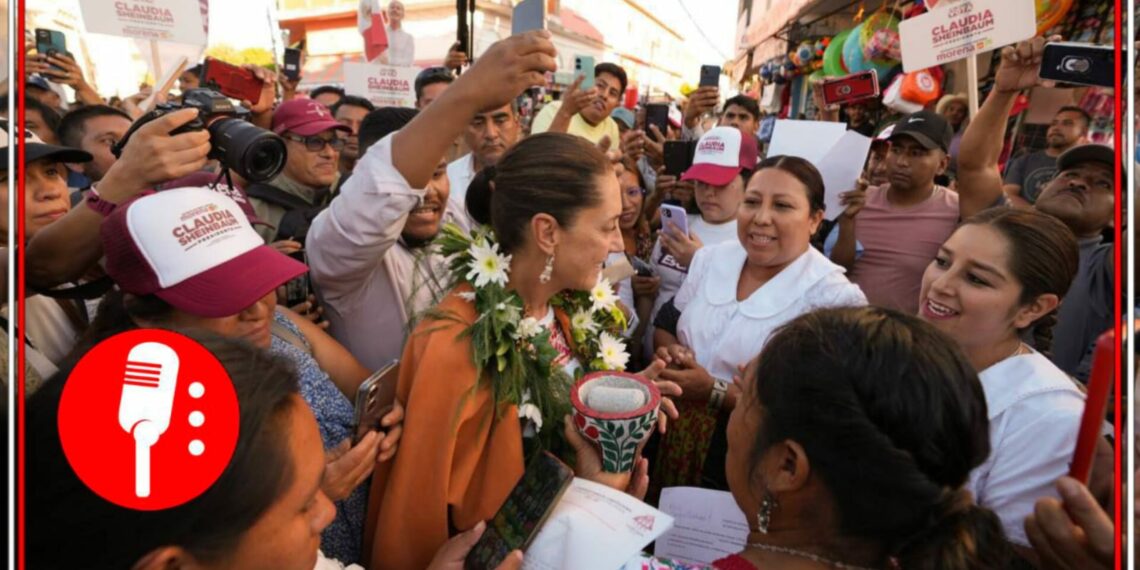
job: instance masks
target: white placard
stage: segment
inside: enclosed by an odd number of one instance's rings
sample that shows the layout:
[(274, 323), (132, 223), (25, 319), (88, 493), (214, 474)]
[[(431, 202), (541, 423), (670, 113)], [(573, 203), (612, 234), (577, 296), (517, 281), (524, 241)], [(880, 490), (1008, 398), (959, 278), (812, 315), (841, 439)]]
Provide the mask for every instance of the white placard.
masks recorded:
[(832, 122), (777, 120), (774, 127), (768, 156), (787, 155), (796, 156), (809, 161), (819, 170), (825, 185), (825, 219), (835, 219), (845, 208), (839, 203), (839, 194), (854, 189), (856, 180), (862, 172), (870, 149), (871, 139), (856, 132), (846, 130), (845, 124)]
[(141, 39), (205, 46), (208, 39), (203, 24), (203, 17), (198, 0), (94, 0), (79, 0), (85, 28), (87, 32)]
[(709, 565), (716, 560), (743, 550), (749, 530), (749, 525), (730, 493), (692, 487), (669, 487), (662, 490), (659, 503), (660, 510), (674, 518), (673, 527), (655, 542), (655, 557)]
[(523, 570), (589, 570), (621, 568), (625, 562), (638, 555), (642, 549), (673, 525), (673, 518), (627, 494), (587, 480), (576, 478), (563, 496), (526, 551), (523, 564)]
[(1036, 35), (1036, 14), (1034, 0), (966, 0), (901, 22), (899, 28), (903, 70), (909, 72), (941, 65), (1028, 39)]
[(369, 100), (378, 107), (414, 107), (415, 103), (414, 81), (421, 68), (413, 66), (400, 67), (371, 63), (349, 62), (344, 64), (345, 89), (347, 94), (363, 97)]

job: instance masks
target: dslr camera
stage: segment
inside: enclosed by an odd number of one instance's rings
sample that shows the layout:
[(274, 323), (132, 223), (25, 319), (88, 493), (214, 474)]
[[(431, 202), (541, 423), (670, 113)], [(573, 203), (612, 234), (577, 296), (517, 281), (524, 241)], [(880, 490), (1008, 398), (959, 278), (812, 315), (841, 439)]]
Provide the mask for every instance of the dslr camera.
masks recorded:
[(249, 111), (234, 103), (227, 97), (212, 89), (201, 88), (185, 91), (181, 103), (167, 103), (158, 105), (155, 109), (139, 118), (111, 150), (117, 159), (130, 138), (141, 126), (166, 114), (187, 108), (197, 108), (200, 114), (197, 118), (171, 132), (172, 136), (188, 132), (206, 129), (210, 132), (211, 149), (208, 158), (218, 160), (227, 168), (236, 172), (247, 181), (254, 183), (267, 181), (278, 175), (284, 167), (287, 159), (287, 152), (284, 140), (276, 134), (255, 126), (247, 121)]

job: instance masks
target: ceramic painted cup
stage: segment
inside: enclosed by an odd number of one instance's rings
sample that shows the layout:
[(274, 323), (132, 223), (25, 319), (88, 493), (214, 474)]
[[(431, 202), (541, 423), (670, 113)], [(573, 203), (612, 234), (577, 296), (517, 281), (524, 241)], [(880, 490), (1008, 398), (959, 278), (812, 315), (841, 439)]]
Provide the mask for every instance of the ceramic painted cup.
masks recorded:
[(598, 446), (601, 453), (603, 471), (611, 473), (623, 473), (631, 471), (640, 447), (649, 437), (655, 428), (662, 396), (654, 383), (644, 377), (624, 372), (596, 372), (585, 375), (571, 390), (574, 420), (578, 431)]

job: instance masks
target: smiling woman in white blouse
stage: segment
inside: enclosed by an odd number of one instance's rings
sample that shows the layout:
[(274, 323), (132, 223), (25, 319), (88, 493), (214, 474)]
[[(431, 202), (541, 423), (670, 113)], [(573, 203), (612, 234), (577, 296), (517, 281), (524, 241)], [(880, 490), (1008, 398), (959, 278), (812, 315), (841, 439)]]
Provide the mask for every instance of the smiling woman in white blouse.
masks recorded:
[(655, 339), (658, 355), (671, 366), (661, 377), (682, 387), (681, 416), (662, 439), (655, 478), (664, 486), (685, 485), (724, 488), (724, 424), (738, 392), (729, 390), (739, 369), (758, 354), (776, 328), (815, 308), (866, 305), (866, 299), (861, 290), (846, 279), (843, 269), (810, 246), (810, 238), (818, 229), (824, 214), (824, 183), (818, 171), (808, 162), (797, 157), (775, 156), (761, 162), (749, 180), (737, 218), (737, 240), (703, 248), (695, 254), (688, 275), (672, 303), (679, 315), (674, 330), (670, 330), (668, 314), (658, 320)]

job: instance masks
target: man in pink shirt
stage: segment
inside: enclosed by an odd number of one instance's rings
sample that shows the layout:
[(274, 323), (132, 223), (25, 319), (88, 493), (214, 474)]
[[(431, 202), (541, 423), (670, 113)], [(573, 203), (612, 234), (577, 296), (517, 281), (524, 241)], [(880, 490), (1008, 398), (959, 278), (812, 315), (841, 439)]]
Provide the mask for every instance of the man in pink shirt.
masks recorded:
[[(951, 234), (960, 220), (991, 205), (972, 200), (960, 200), (958, 193), (934, 183), (935, 177), (944, 172), (949, 162), (948, 152), (953, 133), (944, 117), (930, 111), (921, 111), (899, 119), (890, 135), (886, 163), (889, 183), (848, 193), (843, 197), (847, 207), (837, 222), (838, 239), (830, 255), (832, 261), (847, 268), (850, 280), (860, 286), (871, 304), (893, 308), (912, 314), (916, 314), (922, 275), (942, 244)], [(862, 255), (856, 256), (856, 242), (862, 246)]]

